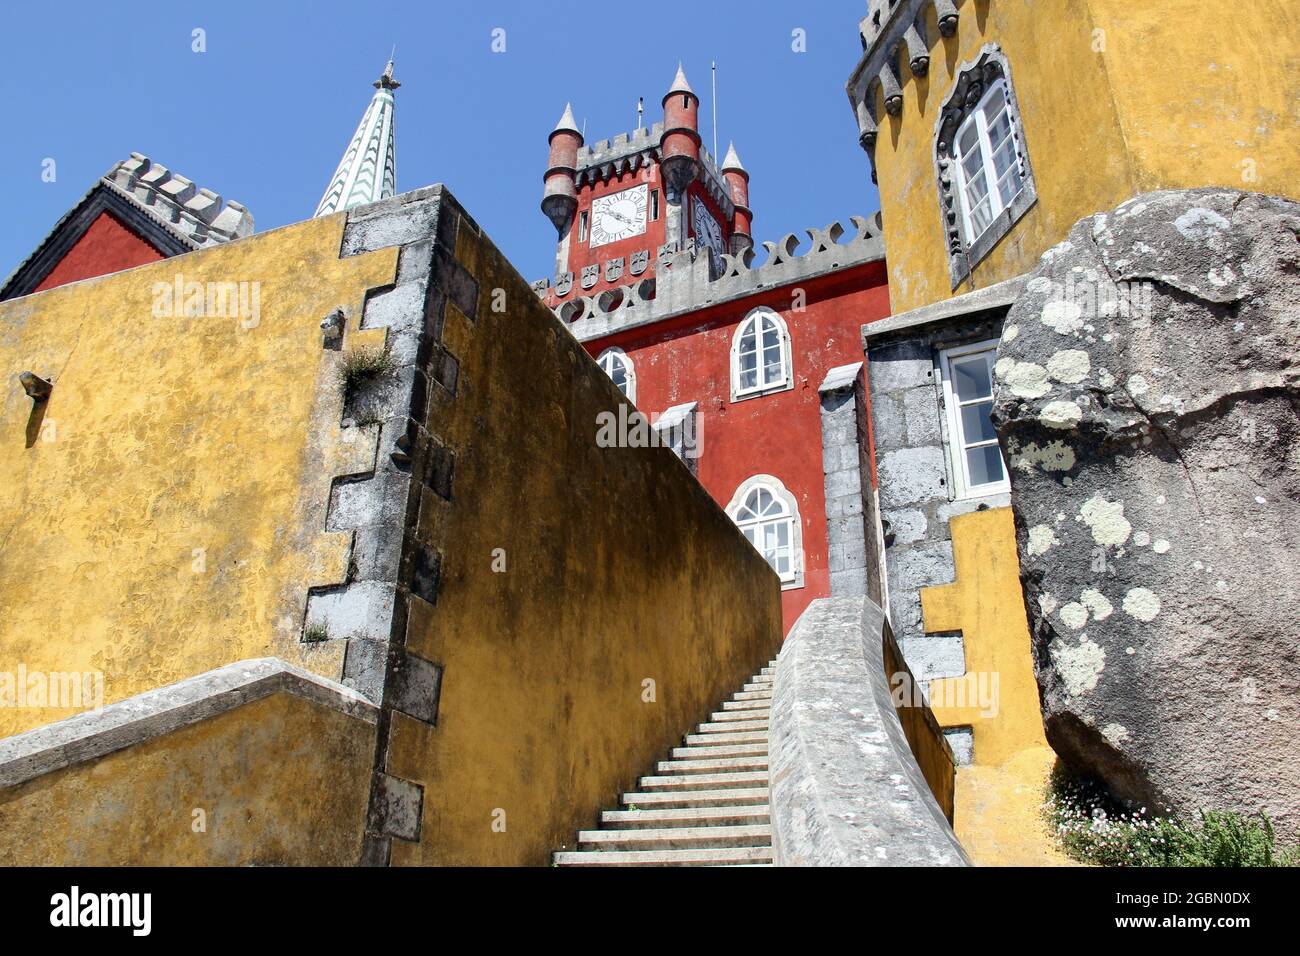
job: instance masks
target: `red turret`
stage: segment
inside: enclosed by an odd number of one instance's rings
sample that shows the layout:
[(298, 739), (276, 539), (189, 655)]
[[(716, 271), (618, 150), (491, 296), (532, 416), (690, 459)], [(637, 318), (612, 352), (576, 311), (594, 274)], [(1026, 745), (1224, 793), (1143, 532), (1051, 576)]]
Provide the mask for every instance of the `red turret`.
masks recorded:
[(753, 246), (752, 231), (752, 211), (749, 206), (748, 186), (749, 182), (749, 174), (744, 168), (732, 143), (729, 147), (721, 168), (723, 177), (727, 184), (734, 207), (731, 241), (731, 253), (735, 255)]
[(563, 115), (554, 130), (549, 135), (550, 150), (548, 168), (544, 176), (544, 195), (541, 205), (542, 210), (555, 226), (559, 235), (563, 237), (571, 224), (577, 205), (577, 195), (575, 183), (578, 151), (585, 141), (576, 125), (570, 104), (566, 104)]
[(663, 99), (664, 115), (660, 168), (669, 193), (669, 201), (674, 201), (699, 174), (701, 140), (698, 130), (698, 115), (699, 99), (691, 88), (680, 64), (673, 85)]

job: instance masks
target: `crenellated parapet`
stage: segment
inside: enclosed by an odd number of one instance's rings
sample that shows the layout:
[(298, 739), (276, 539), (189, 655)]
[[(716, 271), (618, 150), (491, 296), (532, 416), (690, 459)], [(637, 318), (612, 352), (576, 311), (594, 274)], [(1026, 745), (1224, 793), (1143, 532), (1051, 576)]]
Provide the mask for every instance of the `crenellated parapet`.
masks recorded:
[(956, 32), (960, 16), (954, 0), (869, 0), (868, 16), (860, 22), (859, 30), (864, 53), (845, 87), (858, 122), (860, 143), (871, 158), (873, 183), (876, 179), (874, 151), (882, 112), (890, 116), (901, 116), (904, 107), (903, 88), (910, 76), (926, 76), (929, 69), (931, 44), (938, 39), (928, 34), (929, 14), (932, 8), (939, 35), (951, 38)]
[(598, 182), (606, 182), (629, 171), (633, 172), (658, 161), (660, 142), (663, 130), (662, 123), (656, 123), (649, 127), (645, 127), (582, 147), (578, 150), (576, 183), (579, 187)]
[(192, 181), (151, 160), (143, 154), (132, 152), (129, 159), (117, 163), (105, 176), (103, 181), (127, 194), (137, 204), (181, 234), (197, 248), (248, 236), (254, 232), (253, 216), (242, 204), (230, 200), (223, 206), (222, 197), (212, 190), (196, 186)]
[[(661, 141), (664, 129), (661, 122), (582, 147), (578, 150), (575, 183), (578, 188), (595, 183), (606, 183), (627, 173), (655, 165), (662, 159)], [(734, 216), (734, 206), (726, 180), (716, 161), (705, 148), (700, 147), (700, 182), (728, 220)]]
[[(810, 243), (801, 250), (801, 239), (792, 232), (778, 242), (762, 242), (763, 255), (748, 247), (736, 255), (723, 254), (721, 268), (714, 267), (708, 254), (690, 241), (680, 249), (667, 244), (658, 250), (656, 275), (591, 296), (565, 295), (554, 310), (578, 339), (585, 341), (754, 294), (759, 291), (787, 286), (884, 257), (884, 244), (879, 214), (869, 218), (850, 216), (854, 234), (842, 243), (847, 231), (839, 222), (806, 231)], [(550, 287), (546, 279), (532, 284), (539, 296), (545, 297)]]

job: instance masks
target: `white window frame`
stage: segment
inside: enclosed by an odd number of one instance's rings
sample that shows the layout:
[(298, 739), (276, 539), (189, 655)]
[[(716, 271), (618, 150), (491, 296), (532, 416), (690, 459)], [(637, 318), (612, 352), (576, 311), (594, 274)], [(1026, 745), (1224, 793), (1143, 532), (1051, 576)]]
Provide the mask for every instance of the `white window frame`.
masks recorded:
[[(956, 168), (963, 224), (967, 247), (972, 247), (997, 222), (999, 217), (1015, 200), (1025, 188), (1027, 179), (1017, 154), (1007, 174), (1014, 172), (1017, 180), (1017, 188), (1010, 198), (1003, 201), (994, 173), (994, 149), (988, 134), (988, 120), (985, 107), (997, 92), (1001, 90), (1004, 111), (1008, 122), (1008, 138), (1014, 147), (1016, 143), (1015, 116), (1010, 86), (1004, 76), (989, 85), (977, 104), (960, 124), (952, 141), (952, 157)], [(988, 225), (977, 234), (973, 224), (968, 181), (961, 149), (962, 137), (973, 125), (976, 130), (981, 172), (986, 180), (989, 205)]]
[(636, 401), (636, 379), (635, 366), (630, 356), (622, 349), (618, 347), (609, 347), (602, 351), (597, 359), (598, 364), (603, 372), (613, 381), (612, 369), (606, 365), (612, 365), (615, 360), (620, 360), (626, 372), (627, 388), (623, 393), (634, 405)]
[[(999, 339), (989, 340), (945, 349), (940, 354), (941, 373), (945, 419), (947, 430), (947, 447), (955, 499), (971, 499), (1010, 492), (1009, 465), (997, 439), (966, 443), (960, 412), (960, 405), (953, 383), (951, 367), (953, 359), (964, 359), (977, 354), (984, 353), (991, 385), (996, 380), (993, 371)], [(970, 481), (966, 452), (968, 448), (987, 446), (991, 444), (998, 446), (1004, 476), (1000, 481), (974, 485)], [(971, 400), (968, 405), (982, 400)]]
[[(751, 493), (763, 487), (785, 506), (786, 515), (768, 520), (783, 520), (788, 522), (791, 558), (789, 571), (785, 574), (777, 573), (781, 581), (782, 590), (804, 588), (805, 558), (802, 537), (802, 522), (796, 499), (779, 479), (767, 474), (757, 474), (745, 480), (736, 490), (726, 509), (726, 513), (743, 532), (743, 526), (736, 516)], [(761, 524), (765, 522), (747, 522), (747, 524)]]
[[(732, 402), (793, 389), (792, 348), (788, 327), (784, 319), (774, 310), (769, 307), (759, 307), (750, 311), (738, 325), (733, 337), (730, 353), (730, 377)], [(778, 333), (781, 352), (781, 374), (770, 381), (762, 378), (765, 365), (761, 360), (762, 352), (761, 336), (758, 331), (760, 319), (771, 319), (775, 324)], [(742, 389), (740, 359), (741, 344), (747, 329), (755, 327), (758, 377), (755, 385)]]

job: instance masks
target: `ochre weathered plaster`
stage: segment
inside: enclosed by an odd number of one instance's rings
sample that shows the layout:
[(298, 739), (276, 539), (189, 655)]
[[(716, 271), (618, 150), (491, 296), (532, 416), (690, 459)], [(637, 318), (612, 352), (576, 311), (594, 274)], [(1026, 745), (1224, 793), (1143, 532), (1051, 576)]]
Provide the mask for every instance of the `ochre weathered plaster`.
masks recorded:
[(599, 447), (597, 415), (626, 403), (616, 387), (485, 237), (463, 218), (458, 229), (456, 257), (477, 283), (477, 316), (468, 317), (446, 302), (443, 343), (461, 362), (456, 394), (433, 390), (427, 430), (456, 451), (454, 486), (450, 502), (425, 489), (419, 511), (419, 538), (437, 542), (442, 558), (437, 603), (410, 600), (405, 648), (444, 667), (437, 727), (393, 713), (385, 770), (425, 787), (420, 842), (392, 841), (393, 864), (543, 865), (625, 791), (778, 650), (782, 634), (779, 580), (719, 507), (667, 448)]
[[(889, 231), (890, 297), (897, 314), (1026, 273), (1079, 219), (1148, 190), (1218, 184), (1296, 197), (1300, 163), (1294, 133), (1300, 113), (1296, 79), (1300, 50), (1300, 13), (1284, 4), (1238, 3), (1217, 16), (1196, 0), (1133, 3), (1129, 0), (1054, 0), (999, 2), (965, 0), (956, 36), (944, 39), (938, 33), (933, 4), (926, 4), (931, 57), (927, 77), (912, 76), (905, 56), (899, 58), (904, 101), (901, 116), (887, 116), (879, 89), (876, 93), (879, 136), (875, 151), (884, 223), (906, 224)], [(934, 168), (936, 119), (963, 65), (975, 62), (986, 44), (998, 44), (1008, 60), (1038, 195), (1037, 202), (954, 292), (952, 288)]]
[[(1047, 782), (1056, 758), (1045, 737), (1030, 653), (1030, 640), (1020, 584), (1014, 523), (1011, 508), (996, 508), (957, 516), (950, 521), (956, 570), (954, 583), (920, 590), (925, 631), (963, 633), (967, 677), (932, 680), (929, 690), (934, 714), (943, 728), (971, 727), (974, 741), (973, 763), (957, 770), (954, 829), (972, 859), (984, 865), (1043, 865), (1069, 862), (1055, 847), (1043, 814)], [(995, 674), (997, 693), (982, 700), (970, 692), (982, 684), (991, 691)], [(943, 705), (951, 701), (965, 706)]]
[[(324, 532), (331, 477), (372, 468), (374, 437), (346, 443), (340, 437), (341, 398), (334, 374), (342, 353), (322, 348), (321, 320), (342, 306), (354, 328), (366, 290), (394, 280), (396, 249), (340, 260), (341, 215), (307, 222), (131, 270), (0, 303), (0, 605), (0, 672), (101, 672), (105, 704), (246, 657), (276, 656), (338, 680), (344, 642), (300, 643), (307, 587), (344, 581), (351, 536)], [(188, 282), (260, 282), (257, 318), (198, 317), (154, 316), (155, 283), (173, 284), (179, 274)], [(0, 706), (0, 737), (71, 715), (68, 708)], [(52, 397), (34, 412), (16, 377), (26, 369), (55, 382)]]
[(323, 704), (280, 692), (137, 745), (42, 776), (0, 792), (0, 865), (356, 865), (360, 855), (375, 740), (373, 725)]

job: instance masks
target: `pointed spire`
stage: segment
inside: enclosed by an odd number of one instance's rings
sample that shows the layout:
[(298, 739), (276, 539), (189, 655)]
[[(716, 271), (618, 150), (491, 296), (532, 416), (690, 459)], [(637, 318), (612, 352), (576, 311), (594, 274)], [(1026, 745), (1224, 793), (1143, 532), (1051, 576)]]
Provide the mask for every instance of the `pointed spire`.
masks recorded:
[(567, 131), (581, 134), (577, 126), (575, 118), (571, 107), (571, 103), (566, 103), (563, 114), (551, 134), (563, 131)]
[(393, 77), (393, 61), (391, 57), (380, 77), (373, 85), (376, 90), (315, 212), (315, 216), (319, 217), (395, 195), (395, 103), (393, 91), (401, 85)]
[(743, 166), (734, 146), (734, 142), (731, 142), (721, 167), (724, 172), (730, 170), (742, 172), (747, 172)]
[(695, 97), (695, 95), (687, 80), (680, 60), (676, 75), (668, 93), (688, 93)]

